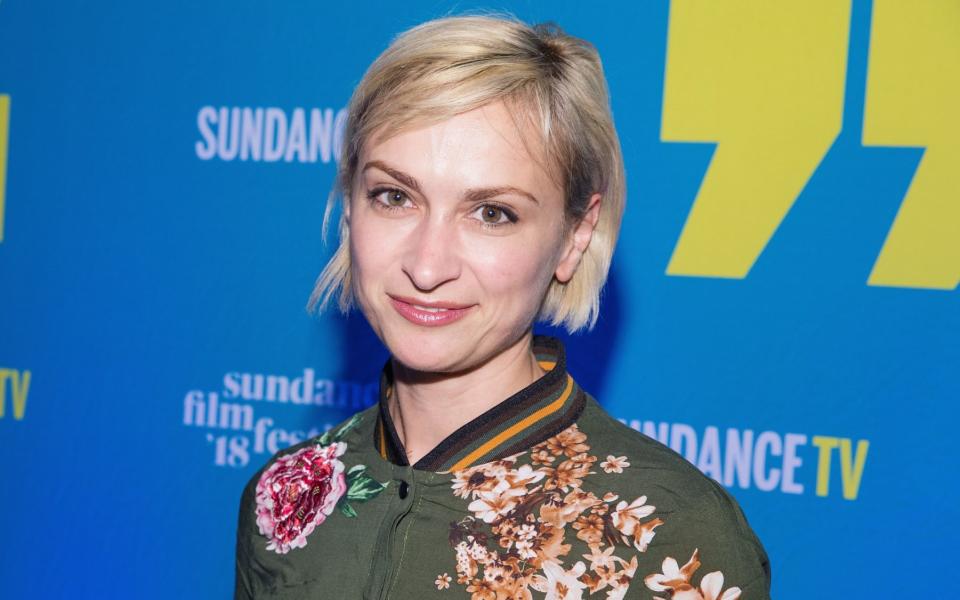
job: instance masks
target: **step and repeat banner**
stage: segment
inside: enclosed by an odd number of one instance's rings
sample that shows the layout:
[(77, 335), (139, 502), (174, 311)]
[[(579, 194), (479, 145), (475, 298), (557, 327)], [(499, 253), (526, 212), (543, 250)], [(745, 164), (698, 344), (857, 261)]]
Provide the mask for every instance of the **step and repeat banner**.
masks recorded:
[(361, 5), (317, 2), (35, 2), (4, 0), (0, 4), (0, 492), (0, 598), (229, 598), (232, 592), (237, 507), (242, 486), (273, 452), (314, 435), (375, 401), (377, 376), (386, 354), (359, 314), (311, 316), (304, 310), (313, 282), (333, 249), (320, 238), (323, 209), (341, 151), (346, 101), (365, 69), (397, 33), (428, 19), (478, 9), (508, 11), (529, 22), (551, 21), (596, 45), (605, 63), (628, 176), (627, 212), (597, 328), (565, 339), (572, 374), (616, 417), (675, 449), (735, 494), (772, 559), (774, 596), (779, 599), (949, 597), (958, 527), (956, 422), (960, 379), (960, 0), (858, 0), (614, 2), (368, 2)]

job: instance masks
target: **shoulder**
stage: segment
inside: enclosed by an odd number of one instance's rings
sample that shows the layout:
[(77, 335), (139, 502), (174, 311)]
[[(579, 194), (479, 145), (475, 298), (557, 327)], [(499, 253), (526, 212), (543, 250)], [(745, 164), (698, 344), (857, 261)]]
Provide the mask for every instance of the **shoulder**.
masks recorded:
[(264, 473), (271, 469), (284, 458), (318, 445), (326, 445), (333, 441), (335, 436), (348, 435), (355, 439), (363, 435), (363, 431), (372, 434), (372, 427), (376, 420), (377, 406), (375, 405), (357, 413), (335, 425), (322, 435), (314, 437), (278, 451), (264, 464), (256, 471), (247, 483), (242, 494), (241, 503), (253, 499), (257, 485)]
[[(344, 466), (341, 456), (346, 454), (349, 446), (364, 446), (360, 443), (365, 435), (370, 440), (367, 446), (373, 447), (371, 421), (375, 421), (376, 406), (354, 415), (323, 434), (275, 453), (247, 482), (240, 499), (236, 538), (235, 599), (254, 598), (278, 585), (301, 584), (308, 569), (295, 568), (287, 554), (290, 549), (306, 546), (306, 536), (334, 510), (336, 502), (342, 497), (346, 489)], [(298, 494), (292, 498), (278, 496), (277, 491), (288, 489), (288, 484), (293, 488), (306, 485), (313, 486), (310, 494)], [(305, 521), (288, 520), (293, 513)], [(307, 511), (307, 517), (293, 510)], [(309, 555), (298, 555), (300, 560)]]
[[(766, 553), (734, 497), (716, 481), (706, 476), (679, 454), (658, 441), (628, 427), (611, 416), (593, 398), (589, 398), (578, 424), (596, 460), (594, 467), (605, 487), (620, 498), (617, 508), (634, 516), (645, 515), (646, 520), (638, 519), (634, 533), (645, 530), (649, 544), (645, 548), (647, 563), (660, 565), (660, 573), (636, 573), (645, 577), (651, 590), (661, 592), (669, 591), (657, 582), (675, 581), (677, 576), (687, 575), (687, 584), (712, 586), (726, 578), (728, 585), (751, 591), (742, 598), (767, 598), (769, 593), (770, 567)], [(694, 573), (701, 564), (703, 569)]]
[(588, 396), (586, 406), (577, 424), (586, 437), (592, 453), (601, 461), (599, 465), (605, 473), (617, 473), (622, 482), (647, 486), (651, 493), (668, 498), (679, 503), (675, 508), (683, 508), (683, 502), (713, 500), (723, 504), (733, 501), (729, 494), (716, 482), (705, 475), (678, 453), (656, 440), (627, 426), (613, 417), (592, 398)]
[(279, 451), (254, 473), (244, 487), (239, 504), (237, 550), (238, 554), (251, 549), (252, 541), (260, 539), (257, 518), (257, 496), (262, 480), (291, 460), (295, 456), (308, 452), (311, 448), (322, 449), (325, 454), (334, 453), (338, 458), (349, 446), (339, 442), (349, 440), (351, 449), (364, 446), (353, 442), (368, 437), (372, 447), (372, 437), (373, 423), (376, 419), (376, 405), (360, 412), (341, 422), (320, 436), (314, 437)]

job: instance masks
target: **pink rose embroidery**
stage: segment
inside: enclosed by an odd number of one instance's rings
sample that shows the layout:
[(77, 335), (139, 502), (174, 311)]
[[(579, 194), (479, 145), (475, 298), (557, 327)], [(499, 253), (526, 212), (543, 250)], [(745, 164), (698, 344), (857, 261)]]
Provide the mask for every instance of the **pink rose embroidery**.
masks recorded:
[(256, 497), (257, 509), (257, 523), (261, 534), (265, 535), (269, 541), (267, 549), (283, 554), (294, 548), (306, 546), (306, 537), (331, 514), (347, 488), (344, 473), (344, 465), (338, 458), (346, 451), (346, 443), (336, 442), (326, 447), (318, 445), (304, 448), (292, 454), (280, 458), (263, 473), (257, 485)]
[(261, 475), (256, 488), (256, 503), (257, 523), (260, 533), (268, 539), (267, 549), (285, 555), (290, 549), (305, 547), (306, 537), (331, 514), (337, 506), (346, 517), (356, 517), (357, 513), (350, 503), (367, 501), (383, 491), (387, 484), (379, 482), (367, 474), (365, 465), (356, 465), (345, 472), (345, 465), (338, 459), (347, 451), (347, 444), (340, 440), (361, 421), (358, 413), (336, 432), (330, 431), (321, 436), (316, 443), (279, 458)]

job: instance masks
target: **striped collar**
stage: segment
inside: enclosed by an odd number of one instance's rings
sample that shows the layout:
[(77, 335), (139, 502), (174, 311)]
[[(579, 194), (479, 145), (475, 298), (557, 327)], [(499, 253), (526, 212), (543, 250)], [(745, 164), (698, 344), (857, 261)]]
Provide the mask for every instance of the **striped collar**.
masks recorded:
[[(585, 394), (567, 372), (563, 345), (557, 338), (534, 335), (533, 350), (541, 367), (547, 372), (531, 384), (456, 430), (414, 465), (414, 469), (437, 472), (449, 472), (492, 461), (521, 452), (555, 435), (575, 422), (585, 405)], [(403, 446), (395, 429), (387, 408), (387, 401), (392, 385), (392, 371), (388, 360), (381, 376), (378, 420), (374, 432), (376, 448), (383, 458), (399, 465), (409, 466)]]

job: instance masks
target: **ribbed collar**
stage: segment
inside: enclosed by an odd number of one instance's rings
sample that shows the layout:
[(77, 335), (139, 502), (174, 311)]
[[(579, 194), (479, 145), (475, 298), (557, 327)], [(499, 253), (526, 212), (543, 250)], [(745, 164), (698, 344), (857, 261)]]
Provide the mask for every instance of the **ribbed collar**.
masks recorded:
[[(413, 465), (415, 469), (436, 472), (454, 471), (506, 457), (528, 449), (567, 428), (578, 418), (585, 404), (585, 394), (567, 372), (563, 345), (558, 339), (546, 336), (533, 336), (533, 350), (541, 367), (547, 372), (540, 378), (458, 429)], [(396, 464), (408, 466), (406, 454), (390, 417), (387, 402), (393, 382), (391, 364), (389, 359), (381, 375), (378, 423), (374, 430), (375, 444), (382, 457)]]

